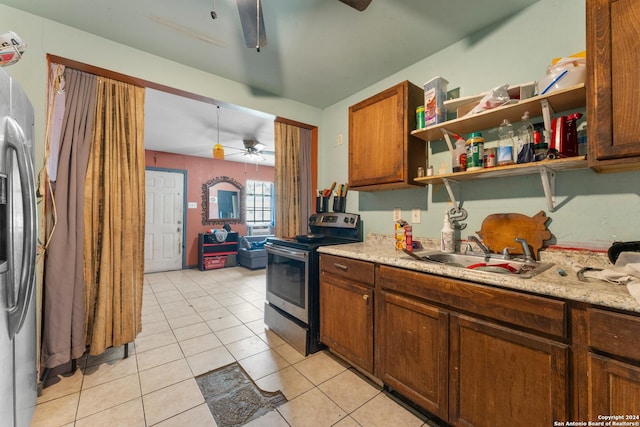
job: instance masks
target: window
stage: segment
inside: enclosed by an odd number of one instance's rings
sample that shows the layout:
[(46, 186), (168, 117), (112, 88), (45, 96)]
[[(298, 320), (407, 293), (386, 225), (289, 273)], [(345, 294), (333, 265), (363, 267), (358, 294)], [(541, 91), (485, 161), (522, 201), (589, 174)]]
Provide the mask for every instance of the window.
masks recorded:
[(273, 194), (273, 183), (270, 182), (247, 180), (246, 185), (246, 221), (248, 224), (265, 223), (272, 223), (273, 219), (273, 209), (274, 205)]

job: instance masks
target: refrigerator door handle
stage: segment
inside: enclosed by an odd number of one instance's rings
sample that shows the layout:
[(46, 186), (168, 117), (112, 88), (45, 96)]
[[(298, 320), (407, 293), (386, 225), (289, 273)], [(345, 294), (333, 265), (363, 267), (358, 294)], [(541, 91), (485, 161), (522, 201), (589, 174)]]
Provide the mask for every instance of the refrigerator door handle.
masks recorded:
[(13, 118), (5, 117), (4, 136), (7, 147), (15, 151), (22, 195), (22, 203), (25, 229), (23, 243), (23, 254), (20, 275), (20, 284), (16, 301), (8, 302), (8, 314), (9, 336), (11, 340), (18, 333), (24, 322), (30, 300), (34, 292), (35, 278), (36, 237), (37, 227), (34, 166), (29, 152), (24, 133), (19, 124)]

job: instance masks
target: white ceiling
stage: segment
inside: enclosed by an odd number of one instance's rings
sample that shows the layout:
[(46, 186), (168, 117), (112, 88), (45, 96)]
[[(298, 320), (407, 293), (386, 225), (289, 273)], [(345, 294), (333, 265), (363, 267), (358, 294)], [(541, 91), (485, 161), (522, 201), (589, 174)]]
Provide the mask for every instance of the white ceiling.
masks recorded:
[[(248, 85), (256, 96), (284, 97), (320, 108), (325, 108), (481, 29), (498, 22), (539, 0), (376, 0), (362, 13), (336, 0), (264, 0), (262, 7), (268, 44), (259, 51), (245, 46), (235, 0), (0, 0), (5, 4), (198, 69)], [(170, 98), (152, 93), (151, 98), (168, 101), (148, 113), (165, 121), (153, 121), (148, 125), (149, 148), (172, 147), (172, 153), (185, 150), (202, 151), (195, 145), (204, 145), (208, 156), (215, 131), (215, 113), (198, 111), (207, 103)], [(264, 130), (261, 116), (257, 123), (246, 117), (238, 118), (233, 124), (239, 134), (231, 138), (241, 150), (244, 134), (259, 139), (258, 132)], [(222, 127), (227, 119), (232, 123), (232, 113), (221, 111), (221, 143), (223, 138)], [(213, 20), (210, 13), (214, 5), (218, 18)], [(272, 143), (263, 139), (264, 143), (272, 150)]]
[[(258, 164), (273, 166), (275, 161), (274, 152), (274, 122), (275, 116), (218, 102), (214, 104), (188, 98), (153, 89), (146, 89), (145, 98), (145, 148), (155, 150), (192, 156), (211, 157), (213, 146), (219, 141), (225, 150), (225, 160), (252, 163), (256, 163), (244, 156), (244, 139), (255, 140), (267, 145), (261, 153), (263, 160)], [(220, 107), (218, 120), (217, 106)]]

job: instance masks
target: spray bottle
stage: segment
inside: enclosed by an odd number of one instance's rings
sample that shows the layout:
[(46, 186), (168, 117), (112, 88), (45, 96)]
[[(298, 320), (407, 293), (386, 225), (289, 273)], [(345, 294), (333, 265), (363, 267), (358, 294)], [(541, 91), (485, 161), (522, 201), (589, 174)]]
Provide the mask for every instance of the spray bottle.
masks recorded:
[(441, 244), (440, 251), (446, 253), (451, 253), (455, 252), (455, 247), (454, 230), (452, 226), (450, 221), (449, 212), (445, 210), (445, 216), (443, 222), (443, 226), (441, 230)]

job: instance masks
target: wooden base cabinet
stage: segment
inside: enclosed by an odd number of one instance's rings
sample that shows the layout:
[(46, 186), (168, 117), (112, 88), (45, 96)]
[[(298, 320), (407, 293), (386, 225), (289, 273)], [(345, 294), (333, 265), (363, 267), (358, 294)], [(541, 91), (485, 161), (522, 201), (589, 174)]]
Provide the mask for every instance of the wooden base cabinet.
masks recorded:
[(568, 421), (568, 346), (529, 334), (462, 315), (452, 314), (451, 319), (450, 412), (449, 421), (455, 425), (474, 426), (551, 426), (556, 421)]
[(630, 418), (625, 418), (619, 421), (634, 422), (640, 422), (640, 346), (638, 342), (640, 338), (640, 318), (634, 315), (613, 312), (599, 308), (590, 307), (586, 310), (588, 330), (587, 341), (588, 346), (587, 363), (587, 421), (597, 421), (599, 415), (618, 415)]
[(425, 409), (443, 419), (447, 419), (448, 407), (448, 312), (440, 308), (399, 295), (383, 292), (379, 303), (377, 356), (378, 376), (386, 384)]
[(453, 425), (486, 427), (505, 426), (550, 426), (556, 421), (570, 420), (569, 363), (569, 346), (566, 341), (566, 304), (561, 301), (388, 266), (380, 266), (377, 271), (376, 362), (377, 376), (386, 384), (425, 409)]
[(598, 416), (605, 415), (619, 415), (625, 417), (620, 421), (635, 422), (640, 422), (640, 366), (591, 353), (588, 359), (589, 398), (588, 420), (598, 421)]
[(320, 288), (321, 340), (334, 351), (416, 404), (454, 426), (543, 426), (564, 425), (568, 422), (599, 422), (602, 415), (618, 415), (625, 418), (617, 421), (640, 422), (640, 317), (637, 313), (619, 312), (582, 303), (535, 295), (389, 266), (322, 254)]
[(320, 288), (320, 340), (331, 349), (367, 372), (373, 373), (374, 367), (374, 341), (373, 337), (374, 309), (373, 264), (354, 260), (349, 260), (322, 254), (320, 263), (321, 267)]

